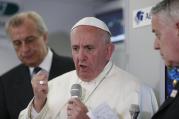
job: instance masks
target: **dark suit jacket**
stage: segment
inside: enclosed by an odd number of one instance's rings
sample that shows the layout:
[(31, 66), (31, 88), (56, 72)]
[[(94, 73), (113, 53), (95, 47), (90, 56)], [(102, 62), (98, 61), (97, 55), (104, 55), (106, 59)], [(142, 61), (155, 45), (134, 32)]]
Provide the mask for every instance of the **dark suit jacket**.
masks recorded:
[[(1, 76), (0, 83), (0, 119), (17, 119), (20, 112), (21, 111), (25, 108), (26, 108), (28, 104), (33, 97), (33, 92), (31, 84), (30, 72), (28, 67), (22, 64), (19, 65)], [(75, 69), (74, 66), (72, 59), (66, 57), (62, 57), (57, 55), (54, 53), (53, 54), (52, 64), (49, 75), (49, 79), (55, 78), (57, 76), (72, 70)]]
[(179, 119), (179, 84), (177, 87), (178, 92), (175, 98), (170, 97), (167, 99), (165, 101), (161, 106), (156, 114), (153, 114), (155, 115), (151, 118), (154, 119)]

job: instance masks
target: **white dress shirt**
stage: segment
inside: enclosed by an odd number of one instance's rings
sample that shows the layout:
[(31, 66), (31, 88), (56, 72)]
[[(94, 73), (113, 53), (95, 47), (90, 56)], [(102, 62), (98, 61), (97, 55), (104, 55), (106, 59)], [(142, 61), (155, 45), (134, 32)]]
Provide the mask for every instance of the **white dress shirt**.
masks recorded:
[[(38, 67), (39, 67), (48, 72), (49, 74), (50, 70), (52, 63), (53, 54), (51, 50), (49, 49), (51, 48), (48, 48), (48, 52), (46, 56), (43, 60), (39, 65)], [(31, 77), (33, 74), (34, 67), (29, 67)]]

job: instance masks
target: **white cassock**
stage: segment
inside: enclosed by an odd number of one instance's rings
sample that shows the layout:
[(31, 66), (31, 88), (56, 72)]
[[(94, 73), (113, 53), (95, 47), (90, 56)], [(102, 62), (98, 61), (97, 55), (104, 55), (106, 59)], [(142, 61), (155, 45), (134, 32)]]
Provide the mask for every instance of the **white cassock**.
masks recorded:
[[(69, 72), (54, 79), (49, 82), (49, 91), (47, 96), (47, 100), (45, 105), (41, 111), (35, 119), (67, 119), (66, 108), (68, 100), (72, 97), (71, 96), (70, 91), (73, 84), (77, 83), (81, 84), (82, 88), (82, 102), (87, 106), (88, 110), (92, 111), (102, 104), (107, 104), (118, 117), (120, 119), (131, 119), (129, 111), (131, 104), (136, 104), (141, 106), (143, 106), (139, 108), (144, 109), (144, 114), (142, 110), (140, 110), (142, 117), (146, 119), (150, 119), (153, 114), (154, 113), (155, 113), (158, 108), (154, 94), (150, 97), (144, 100), (140, 97), (143, 92), (141, 91), (143, 84), (142, 86), (140, 82), (138, 82), (136, 78), (127, 72), (122, 70), (113, 64), (114, 63), (109, 62), (105, 67), (103, 71), (101, 72), (97, 78), (90, 82), (84, 82), (79, 79), (76, 73), (76, 70)], [(20, 113), (19, 118), (20, 119), (30, 119), (31, 115), (32, 104), (32, 100), (26, 109), (25, 109)], [(152, 90), (148, 91), (149, 90), (146, 91), (151, 93)], [(146, 104), (147, 106), (143, 105)], [(144, 115), (147, 114), (146, 116)]]

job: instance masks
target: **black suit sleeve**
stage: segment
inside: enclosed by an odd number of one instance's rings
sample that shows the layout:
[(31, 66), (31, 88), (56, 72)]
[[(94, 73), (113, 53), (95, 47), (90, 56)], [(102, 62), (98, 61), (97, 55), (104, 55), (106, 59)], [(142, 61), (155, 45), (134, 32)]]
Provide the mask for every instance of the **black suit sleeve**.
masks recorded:
[(5, 100), (7, 100), (4, 98), (6, 98), (3, 86), (2, 79), (0, 76), (0, 119), (10, 119), (7, 108)]

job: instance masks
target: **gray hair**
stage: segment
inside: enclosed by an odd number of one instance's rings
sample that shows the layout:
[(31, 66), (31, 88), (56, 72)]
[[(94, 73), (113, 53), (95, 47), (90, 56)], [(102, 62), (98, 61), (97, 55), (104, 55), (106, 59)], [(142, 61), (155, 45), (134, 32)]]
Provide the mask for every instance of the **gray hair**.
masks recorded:
[(102, 40), (105, 40), (103, 41), (107, 44), (111, 43), (111, 34), (108, 32), (102, 29), (98, 28), (96, 29), (101, 32), (99, 33), (101, 34), (99, 34)]
[(28, 11), (30, 12), (25, 12), (19, 13), (11, 17), (8, 22), (7, 22), (5, 27), (6, 29), (7, 34), (10, 35), (10, 29), (13, 28), (17, 27), (23, 24), (26, 19), (30, 19), (33, 20), (37, 27), (37, 32), (38, 30), (39, 34), (42, 34), (48, 31), (47, 27), (44, 21), (41, 16), (37, 13), (33, 11)]
[(164, 0), (160, 2), (154, 6), (151, 10), (151, 14), (153, 15), (160, 14), (164, 15), (168, 18), (174, 20), (179, 20), (179, 0)]
[(106, 43), (111, 43), (111, 35), (109, 33), (105, 33), (104, 35), (104, 39)]

